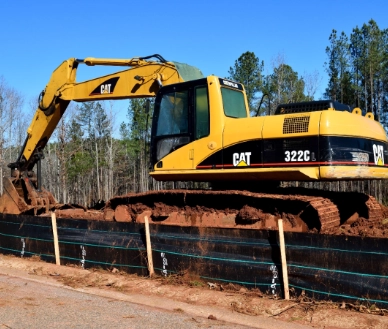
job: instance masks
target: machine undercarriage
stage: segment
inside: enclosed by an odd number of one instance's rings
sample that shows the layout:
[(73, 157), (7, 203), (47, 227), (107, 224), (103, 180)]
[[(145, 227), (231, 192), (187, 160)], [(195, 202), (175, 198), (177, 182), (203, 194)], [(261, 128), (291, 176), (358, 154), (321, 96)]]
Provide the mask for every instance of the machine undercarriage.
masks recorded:
[(299, 188), (280, 188), (271, 193), (255, 192), (236, 190), (174, 190), (152, 191), (141, 193), (134, 193), (115, 197), (108, 201), (101, 210), (87, 209), (80, 206), (52, 204), (48, 207), (39, 205), (25, 209), (21, 214), (35, 214), (43, 216), (49, 215), (49, 211), (55, 211), (57, 217), (62, 218), (143, 223), (146, 215), (153, 224), (204, 227), (256, 229), (277, 229), (277, 219), (283, 219), (285, 231), (329, 233), (344, 224), (353, 224), (361, 218), (367, 220), (371, 225), (380, 221), (383, 217), (382, 208), (375, 198), (362, 193), (350, 192), (332, 192)]

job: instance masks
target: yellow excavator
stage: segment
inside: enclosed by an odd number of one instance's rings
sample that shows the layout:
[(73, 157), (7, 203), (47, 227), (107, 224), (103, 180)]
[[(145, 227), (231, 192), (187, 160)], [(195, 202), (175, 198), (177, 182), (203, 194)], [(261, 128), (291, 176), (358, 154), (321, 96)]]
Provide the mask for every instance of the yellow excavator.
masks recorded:
[[(322, 181), (388, 179), (388, 148), (385, 130), (372, 114), (331, 100), (284, 104), (278, 106), (274, 115), (251, 117), (243, 84), (212, 75), (205, 78), (198, 68), (185, 64), (167, 61), (159, 55), (126, 59), (72, 58), (63, 62), (53, 73), (49, 82), (39, 98), (38, 108), (27, 132), (27, 137), (17, 160), (10, 164), (11, 177), (4, 177), (4, 191), (0, 201), (0, 213), (40, 215), (51, 210), (63, 211), (51, 193), (42, 188), (40, 164), (44, 148), (57, 125), (70, 101), (82, 102), (115, 99), (155, 97), (151, 135), (151, 176), (158, 181), (189, 181), (210, 182), (214, 189), (158, 191), (115, 197), (106, 204), (102, 218), (106, 220), (139, 221), (147, 215), (156, 222), (167, 224), (227, 227), (270, 228), (276, 225), (276, 218), (287, 218), (291, 230), (312, 230), (325, 231), (337, 226), (351, 218), (361, 216), (373, 221), (382, 216), (379, 205), (373, 197), (358, 193), (333, 193), (318, 191), (268, 190), (268, 183), (282, 181)], [(79, 64), (131, 67), (122, 71), (82, 82), (76, 82), (76, 74)], [(37, 175), (33, 170), (36, 164)]]

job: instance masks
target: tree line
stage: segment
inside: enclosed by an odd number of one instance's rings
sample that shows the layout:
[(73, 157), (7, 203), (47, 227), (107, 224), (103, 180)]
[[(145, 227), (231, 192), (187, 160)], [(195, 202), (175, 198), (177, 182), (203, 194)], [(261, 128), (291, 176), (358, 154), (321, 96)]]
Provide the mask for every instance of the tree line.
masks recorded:
[(235, 81), (238, 81), (244, 84), (250, 109), (252, 115), (272, 115), (279, 104), (314, 100), (314, 96), (318, 88), (321, 79), (318, 72), (306, 73), (300, 76), (290, 65), (286, 64), (285, 56), (279, 53), (272, 61), (270, 67), (271, 73), (267, 75), (263, 74), (265, 67), (263, 62), (252, 52), (249, 51), (242, 54), (229, 69), (229, 78)]
[(387, 127), (388, 119), (388, 29), (380, 29), (374, 20), (370, 20), (369, 22), (353, 29), (349, 36), (343, 32), (339, 33), (333, 29), (329, 38), (329, 44), (326, 49), (327, 59), (326, 68), (329, 78), (329, 82), (325, 93), (325, 97), (334, 99), (343, 103), (364, 109), (378, 117), (385, 127)]
[[(198, 183), (188, 182), (157, 182), (149, 177), (149, 154), (150, 126), (152, 114), (145, 111), (146, 99), (135, 99), (128, 102), (122, 110), (127, 113), (127, 119), (116, 128), (115, 115), (112, 102), (88, 102), (77, 105), (71, 104), (54, 133), (45, 150), (45, 158), (42, 163), (42, 172), (46, 189), (52, 192), (61, 203), (77, 203), (86, 206), (91, 206), (101, 200), (107, 200), (116, 195), (159, 189), (198, 187)], [(375, 22), (372, 20), (360, 28), (356, 27), (350, 35), (333, 30), (329, 37), (329, 44), (326, 49), (327, 59), (325, 65), (329, 80), (324, 97), (371, 111), (380, 116), (381, 121), (386, 128), (388, 120), (387, 30), (380, 30)], [(277, 54), (267, 67), (253, 52), (247, 51), (240, 56), (228, 70), (228, 78), (243, 83), (246, 89), (251, 115), (272, 115), (278, 104), (314, 100), (321, 80), (318, 71), (300, 74), (287, 63), (283, 54)], [(0, 176), (9, 175), (8, 163), (15, 161), (20, 151), (29, 122), (29, 116), (19, 115), (24, 104), (22, 95), (6, 83), (5, 79), (0, 77)], [(310, 183), (290, 182), (282, 184), (334, 190), (348, 190), (359, 191), (374, 195), (383, 202), (388, 187), (385, 182), (377, 181), (361, 182)]]

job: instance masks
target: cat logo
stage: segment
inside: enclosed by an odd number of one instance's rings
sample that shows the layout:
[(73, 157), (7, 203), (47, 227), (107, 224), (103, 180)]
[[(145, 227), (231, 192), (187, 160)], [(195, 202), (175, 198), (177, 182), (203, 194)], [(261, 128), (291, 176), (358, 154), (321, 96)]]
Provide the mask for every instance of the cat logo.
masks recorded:
[(105, 84), (101, 85), (101, 94), (109, 94), (111, 93), (110, 88), (111, 90), (111, 84), (106, 84), (104, 85)]
[(233, 153), (233, 164), (235, 167), (250, 166), (250, 162), (251, 152), (243, 152), (241, 153)]
[(373, 144), (373, 152), (375, 165), (382, 166), (384, 166), (384, 149), (382, 145), (377, 145)]
[(90, 96), (95, 95), (102, 95), (113, 94), (115, 87), (119, 79), (119, 77), (113, 77), (115, 78), (111, 78), (98, 85), (90, 94)]

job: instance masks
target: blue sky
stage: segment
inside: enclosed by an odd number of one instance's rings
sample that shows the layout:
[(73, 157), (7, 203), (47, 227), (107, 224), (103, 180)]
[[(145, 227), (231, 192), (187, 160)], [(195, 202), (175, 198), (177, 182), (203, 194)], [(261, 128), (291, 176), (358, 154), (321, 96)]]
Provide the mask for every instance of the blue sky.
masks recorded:
[[(214, 74), (223, 77), (227, 76), (229, 68), (242, 53), (252, 50), (265, 64), (265, 74), (270, 73), (272, 60), (279, 54), (284, 55), (286, 62), (301, 75), (318, 71), (322, 80), (315, 98), (320, 98), (327, 84), (327, 78), (324, 67), (326, 56), (325, 50), (332, 29), (350, 34), (353, 28), (374, 19), (381, 29), (387, 28), (388, 1), (379, 0), (367, 1), (331, 1), (289, 1), (279, 0), (265, 1), (231, 0), (161, 1), (114, 1), (87, 0), (70, 2), (50, 1), (15, 1), (3, 1), (0, 12), (1, 50), (0, 73), (9, 85), (19, 91), (25, 98), (26, 103), (37, 97), (48, 81), (52, 71), (64, 60), (71, 57), (82, 58), (86, 57), (127, 58), (158, 53), (167, 59), (186, 63), (199, 67), (205, 75)], [(80, 66), (76, 80), (80, 81), (109, 72), (101, 68)]]

